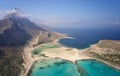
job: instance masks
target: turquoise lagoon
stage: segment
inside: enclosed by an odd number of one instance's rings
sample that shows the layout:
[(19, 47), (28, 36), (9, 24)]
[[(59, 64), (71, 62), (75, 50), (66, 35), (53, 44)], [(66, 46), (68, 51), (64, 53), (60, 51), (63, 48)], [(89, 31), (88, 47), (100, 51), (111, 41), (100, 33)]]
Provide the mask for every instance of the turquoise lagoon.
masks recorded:
[(120, 76), (120, 70), (117, 70), (113, 68), (112, 67), (105, 64), (101, 62), (94, 60), (85, 60), (77, 61), (76, 64), (74, 64), (71, 62), (59, 59), (49, 59), (51, 60), (38, 61), (34, 62), (36, 63), (34, 64), (30, 74), (30, 76)]
[[(101, 62), (94, 60), (80, 60), (82, 61), (77, 61), (77, 65), (78, 65), (84, 69), (85, 70), (86, 70), (89, 75), (90, 76), (120, 76), (120, 70), (115, 69), (110, 66), (107, 65)], [(83, 74), (83, 76), (84, 76), (84, 75)]]
[[(76, 61), (76, 64), (74, 64), (68, 61), (59, 59), (49, 59), (51, 60), (37, 61), (35, 62), (33, 66), (29, 75), (30, 76), (120, 76), (120, 70), (117, 70), (101, 62), (94, 60), (86, 60)], [(94, 44), (98, 42), (100, 40), (106, 39), (111, 40), (120, 40), (120, 30), (118, 29), (83, 29), (75, 28), (67, 29), (69, 28), (63, 29), (62, 27), (60, 31), (60, 27), (59, 30), (56, 31), (63, 33), (67, 33), (70, 36), (76, 38), (74, 39), (69, 39), (65, 38), (60, 40), (59, 43), (63, 45), (68, 47), (72, 47), (80, 49), (83, 49), (88, 47), (92, 44)], [(41, 46), (39, 49), (35, 49), (34, 54), (39, 54), (39, 52), (47, 48), (47, 49), (50, 48), (54, 48), (55, 46), (54, 47), (52, 46), (48, 47), (50, 46), (44, 47), (44, 45), (41, 49)]]
[(35, 62), (35, 63), (32, 69), (30, 76), (80, 76), (80, 75), (77, 70), (76, 65), (72, 64), (71, 62), (59, 59), (53, 59), (51, 60), (39, 61)]

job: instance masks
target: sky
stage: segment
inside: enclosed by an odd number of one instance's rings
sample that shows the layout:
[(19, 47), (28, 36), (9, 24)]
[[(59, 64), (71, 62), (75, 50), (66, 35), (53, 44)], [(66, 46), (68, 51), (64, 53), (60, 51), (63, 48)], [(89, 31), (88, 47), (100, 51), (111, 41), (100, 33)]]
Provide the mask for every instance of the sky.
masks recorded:
[(24, 12), (28, 14), (33, 18), (37, 20), (39, 22), (43, 23), (43, 24), (55, 27), (79, 27), (83, 28), (83, 27), (87, 28), (94, 27), (100, 28), (101, 27), (116, 27), (116, 28), (120, 27), (120, 0), (0, 0), (0, 14), (1, 16), (2, 14), (1, 12), (7, 10), (14, 8), (18, 8), (22, 10)]

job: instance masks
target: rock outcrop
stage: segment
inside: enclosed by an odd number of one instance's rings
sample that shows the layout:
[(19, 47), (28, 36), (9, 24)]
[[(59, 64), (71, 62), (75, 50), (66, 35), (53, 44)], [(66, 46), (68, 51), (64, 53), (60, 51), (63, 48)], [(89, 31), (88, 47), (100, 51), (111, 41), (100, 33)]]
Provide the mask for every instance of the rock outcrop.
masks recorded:
[(93, 45), (89, 48), (87, 48), (89, 49), (85, 52), (89, 54), (89, 56), (90, 56), (97, 59), (104, 61), (110, 64), (120, 68), (120, 40), (103, 40), (99, 41), (99, 43)]

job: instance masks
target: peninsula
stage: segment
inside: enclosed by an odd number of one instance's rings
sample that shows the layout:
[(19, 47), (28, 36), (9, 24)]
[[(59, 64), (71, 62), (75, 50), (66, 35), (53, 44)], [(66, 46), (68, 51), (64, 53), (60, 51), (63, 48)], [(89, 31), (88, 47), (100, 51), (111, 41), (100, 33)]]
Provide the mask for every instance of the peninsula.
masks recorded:
[[(29, 52), (27, 51), (26, 56), (30, 58), (28, 59), (31, 60), (26, 62), (30, 64), (26, 64), (29, 66), (26, 66), (26, 71), (24, 75), (24, 76), (28, 75), (31, 69), (34, 62), (38, 60), (43, 61), (41, 60), (45, 61), (46, 60), (58, 58), (70, 61), (70, 62), (74, 63), (78, 60), (94, 59), (100, 61), (117, 69), (120, 69), (119, 61), (120, 61), (119, 55), (120, 55), (119, 49), (120, 41), (108, 40), (101, 40), (99, 43), (95, 44), (88, 48), (84, 49), (78, 49), (64, 46), (58, 43), (59, 39), (62, 39), (60, 38), (57, 39), (53, 41), (48, 43), (42, 44), (36, 47), (30, 49), (30, 48), (26, 50), (30, 50), (29, 51)], [(116, 46), (111, 47), (112, 45), (113, 44)], [(104, 52), (103, 50), (104, 47)], [(114, 65), (115, 64), (117, 65)]]

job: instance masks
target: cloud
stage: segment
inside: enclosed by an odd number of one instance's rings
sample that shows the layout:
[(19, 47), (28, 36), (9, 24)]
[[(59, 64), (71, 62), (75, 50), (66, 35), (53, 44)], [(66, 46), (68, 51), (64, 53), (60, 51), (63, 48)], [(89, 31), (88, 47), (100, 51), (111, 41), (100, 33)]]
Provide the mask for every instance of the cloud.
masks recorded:
[(2, 19), (7, 15), (11, 14), (15, 14), (20, 17), (28, 17), (26, 18), (31, 17), (32, 14), (28, 13), (30, 14), (26, 13), (24, 13), (19, 9), (18, 9), (14, 8), (16, 9), (4, 10), (0, 10), (0, 19)]

